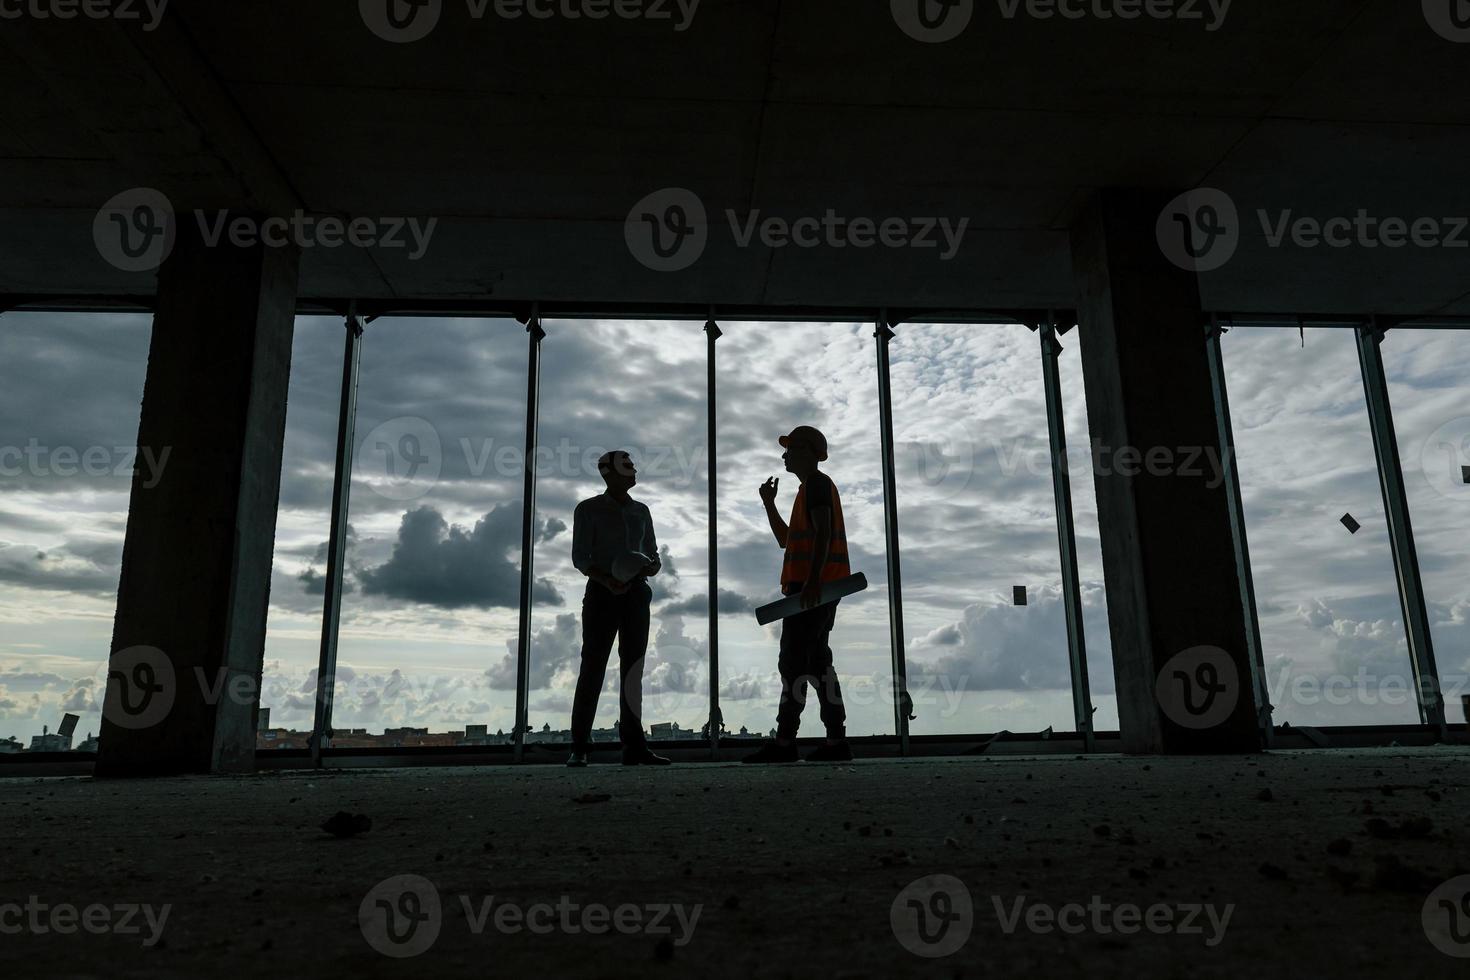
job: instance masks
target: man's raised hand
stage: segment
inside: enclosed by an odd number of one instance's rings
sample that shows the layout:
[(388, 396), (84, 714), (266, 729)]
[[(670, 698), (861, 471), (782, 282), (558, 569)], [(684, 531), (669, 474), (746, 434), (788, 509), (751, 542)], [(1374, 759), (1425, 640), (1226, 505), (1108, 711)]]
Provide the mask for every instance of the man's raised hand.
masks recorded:
[(773, 505), (777, 494), (779, 484), (779, 480), (774, 477), (770, 477), (759, 489), (760, 496), (763, 502), (768, 505)]

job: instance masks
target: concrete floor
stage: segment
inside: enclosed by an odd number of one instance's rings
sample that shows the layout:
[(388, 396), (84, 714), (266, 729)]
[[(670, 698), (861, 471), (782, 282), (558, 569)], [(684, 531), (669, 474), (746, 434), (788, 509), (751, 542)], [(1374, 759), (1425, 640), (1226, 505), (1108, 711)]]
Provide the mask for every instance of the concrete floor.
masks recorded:
[[(1389, 750), (1283, 753), (1248, 758), (969, 758), (764, 769), (680, 764), (664, 771), (599, 767), (425, 768), (100, 783), (86, 778), (0, 779), (0, 929), (15, 927), (5, 902), (31, 906), (19, 933), (0, 935), (0, 974), (14, 976), (944, 976), (1465, 977), (1467, 963), (1432, 946), (1424, 926), (1425, 901), (1441, 882), (1470, 873), (1470, 830), (1465, 827), (1470, 749)], [(442, 912), (436, 941), (415, 959), (394, 959), (374, 951), (366, 934), (383, 943), (378, 883), (400, 875), (421, 875), (437, 890)], [(56, 906), (170, 905), (159, 941), (144, 945), (155, 930), (140, 913), (130, 923), (138, 933), (49, 932)], [(630, 904), (650, 923), (658, 905), (702, 906), (691, 933), (669, 912), (670, 932), (588, 934), (579, 925), (584, 910)], [(917, 878), (949, 874), (968, 890), (974, 910), (930, 947), (914, 941), (913, 895), (923, 908), (963, 915), (961, 890), (948, 884), (949, 903), (906, 890)], [(1202, 931), (1120, 933), (1119, 906), (1168, 907), (1149, 913)], [(1077, 933), (1027, 930), (1036, 904), (1109, 906), (1063, 914)], [(543, 903), (550, 934), (497, 932), (493, 919)], [(370, 815), (372, 830), (346, 840), (327, 836), (317, 826), (337, 809)], [(896, 899), (901, 931), (917, 949), (938, 949), (965, 939), (949, 958), (926, 959), (907, 951), (892, 926)], [(472, 928), (491, 895), (491, 918), (479, 935)], [(400, 884), (390, 886), (393, 907), (409, 913)], [(1024, 895), (1021, 923), (1004, 928)], [(414, 933), (408, 947), (431, 938), (432, 928)]]

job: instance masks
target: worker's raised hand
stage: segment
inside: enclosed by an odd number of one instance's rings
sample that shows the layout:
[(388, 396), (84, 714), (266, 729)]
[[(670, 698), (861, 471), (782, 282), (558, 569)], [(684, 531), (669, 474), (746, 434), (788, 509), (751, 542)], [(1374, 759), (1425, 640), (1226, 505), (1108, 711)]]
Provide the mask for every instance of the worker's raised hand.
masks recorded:
[(774, 477), (770, 477), (759, 489), (760, 496), (763, 502), (768, 505), (774, 504), (779, 485), (779, 480)]

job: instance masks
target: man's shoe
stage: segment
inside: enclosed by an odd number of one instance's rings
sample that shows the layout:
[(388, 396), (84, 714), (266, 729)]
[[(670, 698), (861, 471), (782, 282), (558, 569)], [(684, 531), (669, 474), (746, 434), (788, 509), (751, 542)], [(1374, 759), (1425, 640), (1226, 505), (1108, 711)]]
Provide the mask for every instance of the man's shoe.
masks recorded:
[(768, 743), (754, 753), (742, 759), (742, 763), (748, 764), (796, 763), (799, 757), (795, 744), (783, 745), (774, 741)]
[(622, 761), (624, 766), (647, 765), (662, 766), (671, 764), (671, 759), (660, 756), (645, 748), (641, 750), (624, 751)]
[(805, 757), (807, 762), (849, 762), (854, 760), (850, 745), (845, 739), (836, 743), (826, 743), (814, 750)]
[(588, 753), (583, 751), (577, 751), (573, 750), (570, 754), (565, 766), (572, 768), (579, 768), (588, 766)]

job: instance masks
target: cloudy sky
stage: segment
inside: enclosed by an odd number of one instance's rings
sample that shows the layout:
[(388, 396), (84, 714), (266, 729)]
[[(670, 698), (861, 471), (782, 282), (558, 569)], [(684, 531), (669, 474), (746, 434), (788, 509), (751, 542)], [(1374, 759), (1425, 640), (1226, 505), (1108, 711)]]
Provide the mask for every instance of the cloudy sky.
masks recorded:
[[(527, 342), (519, 323), (478, 319), (383, 319), (367, 327), (363, 354), (336, 713), (338, 728), (510, 726), (513, 713)], [(1073, 728), (1038, 342), (1025, 327), (904, 325), (892, 346), (907, 659), (917, 706), (916, 733)], [(1236, 330), (1224, 340), (1265, 650), (1279, 719), (1305, 724), (1415, 722), (1408, 662), (1353, 340), (1343, 331)], [(146, 316), (10, 314), (0, 320), (0, 525), (0, 736), (28, 737), (75, 709), (83, 732), (96, 729), (95, 694), (108, 649), (150, 325)], [(548, 322), (545, 326), (531, 677), (531, 724), (565, 728), (577, 665), (583, 580), (570, 565), (570, 521), (575, 502), (601, 490), (593, 461), (609, 447), (633, 450), (664, 553), (646, 673), (645, 720), (703, 724), (708, 686), (708, 509), (704, 335), (698, 323)], [(842, 604), (833, 640), (854, 734), (892, 732), (890, 654), (873, 333), (870, 324), (728, 324), (719, 346), (719, 554), (721, 695), (726, 724), (764, 732), (774, 725), (776, 632), (755, 625), (753, 607), (774, 597), (780, 561), (755, 489), (782, 467), (775, 437), (800, 422), (821, 426), (834, 448), (828, 469), (842, 494), (855, 568), (868, 574), (871, 590)], [(339, 320), (301, 317), (297, 325), (262, 699), (277, 724), (309, 728), (318, 652), (342, 339)], [(1465, 519), (1470, 494), (1458, 467), (1470, 461), (1470, 410), (1461, 392), (1470, 362), (1470, 336), (1404, 330), (1384, 347), (1439, 662), (1447, 677), (1470, 671)], [(1090, 666), (1099, 727), (1117, 727), (1077, 333), (1071, 333), (1062, 360)], [(607, 693), (598, 724), (611, 724), (616, 701)], [(797, 490), (789, 476), (780, 484), (783, 510)], [(1347, 512), (1363, 526), (1354, 536), (1338, 521)], [(1016, 585), (1028, 587), (1028, 605), (1011, 604)]]

